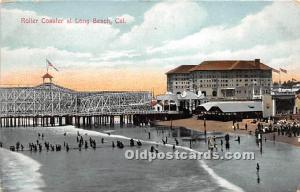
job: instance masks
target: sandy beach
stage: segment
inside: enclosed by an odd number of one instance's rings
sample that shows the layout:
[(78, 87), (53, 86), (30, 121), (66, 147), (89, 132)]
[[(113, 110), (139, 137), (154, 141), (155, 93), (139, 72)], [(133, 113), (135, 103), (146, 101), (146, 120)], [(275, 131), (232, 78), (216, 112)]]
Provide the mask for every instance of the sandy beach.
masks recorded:
[[(243, 121), (238, 123), (239, 125), (239, 129), (234, 130), (232, 127), (233, 123), (232, 121), (226, 122), (214, 121), (206, 120), (206, 128), (207, 132), (212, 132), (216, 131), (217, 132), (230, 133), (249, 134), (249, 130), (250, 131), (254, 132), (257, 126), (257, 123), (251, 123), (252, 119), (244, 119)], [(204, 122), (203, 120), (199, 120), (194, 117), (193, 118), (174, 120), (172, 122), (172, 126), (185, 127), (191, 129), (200, 131), (204, 131)], [(273, 140), (273, 135), (275, 134), (275, 138), (276, 142), (281, 142), (290, 144), (295, 146), (300, 147), (300, 144), (297, 137), (293, 137), (283, 136), (282, 135), (278, 136), (277, 132), (273, 133), (264, 134), (264, 138), (265, 136), (267, 140)], [(158, 125), (171, 126), (171, 121), (162, 121), (155, 123)], [(247, 125), (247, 131), (245, 128), (246, 123)]]

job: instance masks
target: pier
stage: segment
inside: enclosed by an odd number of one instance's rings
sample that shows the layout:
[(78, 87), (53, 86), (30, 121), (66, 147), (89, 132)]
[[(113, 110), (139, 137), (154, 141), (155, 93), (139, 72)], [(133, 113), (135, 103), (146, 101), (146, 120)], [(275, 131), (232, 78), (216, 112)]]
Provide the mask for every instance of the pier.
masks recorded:
[[(145, 91), (137, 91), (133, 92), (125, 91), (110, 92), (112, 91), (100, 92), (84, 92), (76, 91), (54, 84), (51, 80), (47, 83), (43, 82), (42, 84), (34, 87), (0, 87), (0, 127), (9, 127), (46, 126), (44, 127), (53, 126), (74, 125), (77, 127), (95, 127), (105, 125), (113, 126), (116, 118), (121, 127), (125, 124), (144, 125), (149, 124), (150, 121), (158, 119), (169, 119), (167, 112), (159, 112), (153, 111), (151, 107), (152, 93)], [(52, 78), (49, 74), (46, 78)]]

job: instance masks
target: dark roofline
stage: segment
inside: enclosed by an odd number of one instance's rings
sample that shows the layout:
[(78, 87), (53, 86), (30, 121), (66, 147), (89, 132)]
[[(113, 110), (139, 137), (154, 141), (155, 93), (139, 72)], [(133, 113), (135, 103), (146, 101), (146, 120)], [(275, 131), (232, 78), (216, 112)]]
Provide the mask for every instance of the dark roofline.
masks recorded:
[[(260, 59), (257, 59), (253, 60), (207, 60), (202, 62), (198, 65), (190, 69), (189, 72), (196, 71), (220, 71), (247, 70), (264, 70), (269, 71), (267, 70), (272, 70), (274, 69), (270, 67), (265, 64), (260, 62)], [(249, 66), (247, 67), (243, 68), (239, 68), (238, 64), (239, 65), (246, 65), (244, 64), (248, 65)], [(249, 67), (251, 64), (253, 66)]]
[(193, 69), (191, 68), (198, 66), (196, 65), (181, 65), (165, 73), (166, 74), (187, 74), (191, 72), (188, 70)]
[(188, 74), (194, 71), (233, 71), (250, 70), (274, 71), (276, 71), (275, 69), (265, 64), (260, 62), (260, 59), (255, 59), (253, 60), (208, 60), (204, 61), (197, 65), (181, 65), (165, 73), (166, 75), (173, 74)]

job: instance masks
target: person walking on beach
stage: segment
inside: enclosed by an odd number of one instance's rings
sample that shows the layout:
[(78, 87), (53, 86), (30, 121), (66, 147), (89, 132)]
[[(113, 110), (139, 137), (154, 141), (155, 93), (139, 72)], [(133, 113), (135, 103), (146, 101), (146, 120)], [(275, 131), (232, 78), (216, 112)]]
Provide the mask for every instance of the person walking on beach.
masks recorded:
[(85, 142), (85, 149), (89, 148), (88, 147), (88, 144), (86, 140)]
[(213, 141), (211, 137), (209, 137), (208, 140), (208, 149), (212, 152), (214, 148), (214, 146)]
[(259, 173), (260, 167), (259, 163), (257, 161), (256, 168), (257, 172), (256, 170), (257, 178), (257, 183), (260, 183), (260, 177)]
[(20, 144), (19, 140), (16, 144), (16, 150), (19, 151)]
[(240, 136), (238, 136), (236, 140), (236, 142), (237, 140), (240, 145)]
[(179, 143), (177, 139), (178, 138), (175, 138), (176, 145), (177, 147)]
[(78, 147), (79, 151), (81, 151), (81, 150), (82, 145), (80, 141)]
[(151, 146), (150, 151), (152, 154), (154, 152), (154, 148), (155, 147)]
[(225, 146), (226, 150), (229, 150), (230, 149), (230, 145), (229, 141), (230, 137), (229, 134), (226, 134), (225, 137)]
[(140, 140), (137, 141), (137, 146), (142, 146), (142, 144)]
[(222, 143), (220, 143), (221, 147), (221, 151), (223, 152), (223, 141), (222, 138), (220, 142)]
[(131, 147), (134, 146), (134, 140), (132, 139), (130, 139), (130, 145)]
[(229, 141), (230, 137), (229, 138), (229, 134), (226, 134), (225, 136), (225, 140), (226, 142)]

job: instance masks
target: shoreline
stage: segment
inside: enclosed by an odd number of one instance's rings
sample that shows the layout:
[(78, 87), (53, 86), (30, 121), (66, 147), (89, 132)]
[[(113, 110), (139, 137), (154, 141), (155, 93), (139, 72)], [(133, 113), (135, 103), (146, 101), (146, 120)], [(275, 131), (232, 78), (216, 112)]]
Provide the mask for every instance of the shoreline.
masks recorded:
[[(173, 146), (173, 144), (169, 143), (168, 144), (164, 144), (159, 141), (153, 140), (146, 140), (140, 139), (136, 137), (132, 137), (124, 135), (117, 134), (115, 135), (108, 135), (105, 133), (94, 130), (85, 129), (79, 128), (74, 127), (76, 126), (66, 126), (63, 130), (55, 131), (55, 134), (50, 136), (53, 137), (58, 136), (62, 137), (63, 133), (66, 132), (68, 137), (76, 137), (77, 135), (77, 131), (80, 131), (80, 134), (84, 137), (92, 137), (96, 139), (98, 138), (96, 137), (103, 137), (113, 139), (123, 139), (127, 141), (130, 141), (130, 139), (134, 139), (134, 141), (138, 141), (139, 140), (144, 144), (155, 145), (172, 150)], [(215, 184), (222, 188), (227, 189), (232, 191), (243, 192), (244, 190), (234, 183), (230, 181), (225, 177), (221, 176), (215, 172), (213, 168), (209, 167), (205, 161), (203, 160), (197, 160), (198, 164), (197, 166), (198, 166), (204, 169), (211, 178), (211, 181)], [(181, 145), (179, 145), (175, 148), (191, 152), (195, 152), (197, 153), (198, 151), (191, 149), (187, 146)], [(38, 132), (38, 130), (34, 129), (30, 130), (33, 132)], [(56, 130), (60, 129), (60, 127), (55, 127)], [(9, 151), (8, 147), (3, 149)], [(46, 130), (47, 128), (43, 127), (39, 127)], [(127, 148), (130, 148), (130, 145), (126, 145)], [(46, 138), (48, 138), (49, 137), (47, 133)], [(139, 129), (139, 126), (134, 128)], [(19, 153), (17, 152), (12, 152), (17, 154)], [(29, 127), (23, 127), (26, 129)], [(39, 160), (38, 163), (42, 163)], [(58, 152), (52, 152), (54, 153), (52, 154), (56, 153)], [(145, 145), (146, 147), (147, 149), (147, 145)], [(156, 132), (155, 129), (154, 132)]]
[[(259, 156), (257, 160), (259, 161), (264, 168), (261, 177), (265, 183), (261, 185), (256, 184), (256, 178), (255, 165), (256, 161), (232, 161), (228, 164), (229, 161), (224, 161), (224, 163), (209, 163), (205, 161), (197, 161), (197, 168), (204, 169), (203, 173), (208, 173), (204, 178), (209, 178), (209, 181), (213, 181), (212, 185), (227, 189), (230, 191), (251, 191), (251, 187), (257, 187), (259, 192), (271, 187), (273, 180), (267, 175), (275, 175), (282, 172), (288, 168), (295, 167), (297, 164), (286, 167), (282, 167), (278, 172), (269, 166), (270, 164), (264, 163), (275, 156), (274, 160), (275, 164), (279, 164), (281, 162), (286, 162), (287, 156), (282, 156), (278, 154), (276, 149), (271, 150), (263, 156)], [(23, 129), (20, 135), (25, 138), (28, 136), (35, 138), (39, 132), (44, 133), (46, 139), (53, 143), (60, 143), (65, 140), (68, 142), (71, 141), (75, 144), (75, 139), (72, 139), (77, 136), (77, 131), (79, 130), (82, 136), (87, 139), (91, 136), (94, 139), (98, 141), (103, 137), (107, 138), (105, 144), (100, 144), (103, 148), (94, 152), (87, 150), (83, 155), (83, 152), (73, 152), (65, 153), (69, 160), (70, 159), (84, 158), (83, 160), (90, 161), (84, 157), (92, 156), (93, 162), (98, 161), (93, 165), (97, 165), (99, 160), (99, 156), (107, 158), (106, 157), (108, 151), (116, 151), (112, 149), (109, 141), (117, 139), (126, 139), (125, 144), (131, 138), (135, 138), (141, 140), (143, 144), (145, 141), (145, 148), (149, 148), (146, 142), (150, 145), (157, 145), (171, 149), (173, 144), (164, 144), (160, 142), (161, 133), (157, 133), (157, 130), (153, 129), (151, 130), (153, 134), (152, 140), (147, 141), (147, 132), (137, 126), (129, 127), (125, 130), (120, 129), (116, 131), (116, 135), (108, 135), (104, 133), (100, 129), (94, 130), (76, 128), (73, 126), (67, 126), (65, 127), (55, 127), (51, 129), (41, 127), (40, 129), (34, 128), (29, 131)], [(243, 147), (251, 146), (248, 151), (257, 149), (257, 147), (253, 145), (248, 145), (249, 141), (253, 141), (253, 137), (246, 137), (244, 142), (240, 145), (235, 142), (232, 143), (232, 147), (238, 146)], [(236, 180), (236, 178), (231, 174), (226, 175), (231, 169), (231, 167), (240, 167), (234, 170), (238, 173), (242, 170), (247, 170), (241, 179)], [(197, 151), (203, 147), (206, 148), (206, 145), (201, 145), (191, 149), (187, 145), (183, 144), (177, 147), (179, 148), (177, 149), (189, 151)], [(56, 161), (58, 156), (65, 158), (64, 153), (58, 152), (61, 155), (56, 156), (52, 151), (46, 160)], [(295, 148), (291, 149), (291, 145), (277, 145), (281, 149), (286, 149), (296, 151), (294, 154), (299, 154), (299, 150)], [(46, 179), (51, 173), (49, 168), (42, 168), (40, 173), (42, 173)], [(43, 164), (44, 160), (43, 155), (35, 155), (33, 154), (34, 159)], [(52, 181), (45, 179), (46, 187), (53, 185)], [(125, 132), (128, 133), (127, 130), (132, 130), (133, 135), (125, 135), (121, 133)], [(244, 181), (248, 181), (250, 177), (253, 183), (247, 186)], [(293, 189), (295, 188), (294, 181), (290, 181), (292, 188)], [(282, 186), (278, 185), (280, 190), (273, 190), (276, 191), (284, 191)], [(292, 175), (300, 176), (295, 171), (291, 173)], [(14, 129), (13, 133), (19, 132), (19, 129)], [(208, 127), (211, 128), (212, 122), (207, 122), (209, 123)], [(4, 131), (8, 134), (15, 135), (10, 132)], [(66, 138), (62, 134), (66, 132), (67, 133)], [(106, 161), (107, 165), (110, 166), (110, 162)], [(65, 168), (64, 164), (59, 168)], [(136, 134), (140, 131), (142, 135)], [(118, 153), (108, 153), (111, 154), (120, 154)], [(144, 166), (143, 162), (140, 166)], [(77, 165), (73, 167), (77, 169)], [(65, 187), (60, 185), (57, 187)], [(77, 161), (82, 163), (82, 160)], [(141, 138), (138, 136), (144, 136)], [(198, 183), (196, 187), (199, 187)], [(295, 191), (293, 190), (288, 190), (289, 191)]]
[[(224, 122), (218, 121), (206, 120), (206, 131), (208, 132), (212, 132), (217, 131), (215, 132), (230, 133), (235, 133), (245, 135), (249, 135), (249, 131), (252, 131), (252, 135), (254, 135), (255, 130), (257, 126), (257, 123), (251, 123), (252, 119), (245, 119), (241, 122), (238, 122), (239, 124), (240, 129), (233, 130), (232, 127), (233, 123), (232, 121)], [(191, 117), (193, 118), (174, 120), (172, 120), (172, 126), (177, 127), (184, 127), (192, 130), (204, 132), (205, 128), (204, 127), (204, 120), (199, 120), (195, 118)], [(279, 135), (278, 136), (277, 132), (272, 132), (274, 133), (269, 133), (263, 134), (263, 138), (265, 138), (265, 136), (268, 141), (273, 141), (273, 136), (275, 133), (275, 142), (279, 142), (289, 144), (298, 147), (300, 147), (300, 142), (298, 142), (298, 137), (291, 137)], [(154, 125), (166, 126), (170, 127), (171, 125), (171, 121), (157, 121)], [(246, 131), (245, 127), (246, 123), (248, 127)]]

